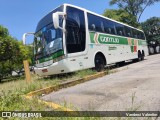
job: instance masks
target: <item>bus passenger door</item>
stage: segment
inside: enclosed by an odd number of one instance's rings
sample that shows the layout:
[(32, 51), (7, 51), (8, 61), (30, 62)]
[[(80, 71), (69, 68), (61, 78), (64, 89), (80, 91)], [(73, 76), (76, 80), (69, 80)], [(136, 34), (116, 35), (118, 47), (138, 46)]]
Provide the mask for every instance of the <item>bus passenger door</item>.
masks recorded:
[(84, 63), (84, 59), (83, 59), (84, 57), (82, 56), (84, 51), (85, 51), (86, 43), (86, 33), (85, 26), (84, 11), (80, 10), (79, 9), (68, 6), (67, 8), (67, 12), (66, 27), (66, 49), (69, 57), (73, 57), (75, 60), (76, 61), (75, 64), (72, 64), (75, 69), (78, 68), (82, 68)]
[(83, 52), (85, 49), (86, 36), (85, 27), (84, 12), (78, 9), (71, 7), (68, 6), (67, 8), (67, 12), (66, 27), (66, 32), (67, 30), (66, 37), (66, 41), (67, 51), (68, 53), (72, 53)]

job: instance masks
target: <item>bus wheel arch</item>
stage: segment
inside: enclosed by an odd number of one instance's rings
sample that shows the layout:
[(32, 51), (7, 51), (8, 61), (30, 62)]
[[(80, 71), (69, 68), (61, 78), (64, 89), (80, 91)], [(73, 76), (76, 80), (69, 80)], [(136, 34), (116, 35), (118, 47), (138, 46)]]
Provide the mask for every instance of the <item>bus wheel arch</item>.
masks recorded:
[(106, 58), (102, 52), (97, 52), (95, 55), (94, 59), (95, 69), (98, 73), (99, 72), (103, 70), (104, 70), (105, 66), (107, 63)]

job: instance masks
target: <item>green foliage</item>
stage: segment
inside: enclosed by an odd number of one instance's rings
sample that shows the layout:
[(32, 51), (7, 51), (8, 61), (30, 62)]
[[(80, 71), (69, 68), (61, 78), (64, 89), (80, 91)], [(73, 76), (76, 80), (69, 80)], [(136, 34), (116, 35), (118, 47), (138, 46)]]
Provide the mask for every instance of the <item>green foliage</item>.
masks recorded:
[(10, 59), (12, 59), (13, 60), (15, 56), (12, 55), (16, 53), (17, 55), (19, 51), (19, 48), (16, 40), (15, 40), (9, 36), (6, 37), (0, 37), (0, 47), (1, 45), (0, 52), (0, 61), (6, 61)]
[(3, 27), (3, 26), (0, 25), (0, 36), (2, 37), (10, 35), (9, 34), (8, 29)]
[(130, 14), (124, 10), (122, 9), (114, 10), (116, 9), (106, 9), (104, 13), (103, 14), (104, 16), (110, 18), (124, 23), (135, 27), (138, 27), (139, 25), (136, 20), (136, 17)]
[(151, 18), (146, 20), (145, 22), (141, 23), (142, 29), (144, 30), (146, 37), (146, 38), (149, 44), (151, 40), (152, 41), (155, 41), (160, 43), (160, 18), (158, 17), (153, 17)]
[(8, 29), (3, 27), (4, 26), (0, 26), (0, 80), (4, 77), (8, 76), (12, 74), (12, 71), (20, 71), (23, 67), (23, 61), (24, 59), (28, 59), (30, 62), (31, 64), (31, 60), (33, 56), (32, 54), (32, 50), (30, 49), (33, 49), (29, 46), (25, 46), (19, 41), (9, 35)]
[(32, 91), (47, 87), (52, 86), (58, 85), (59, 84), (67, 80), (68, 81), (69, 81), (81, 78), (88, 75), (92, 75), (92, 74), (96, 73), (96, 72), (90, 69), (86, 69), (88, 70), (77, 71), (73, 76), (71, 74), (67, 74), (63, 76), (59, 77), (54, 76), (54, 78), (49, 78), (47, 79), (43, 78), (39, 79), (37, 76), (33, 75), (32, 78), (32, 83), (25, 83), (27, 82), (23, 79), (19, 79), (16, 81), (5, 82), (2, 84), (0, 84), (0, 110), (3, 111), (10, 111), (12, 110), (29, 111), (27, 110), (32, 111), (39, 111), (37, 110), (45, 111), (47, 108), (47, 110), (51, 109), (44, 106), (39, 103), (38, 103), (37, 99), (30, 101), (26, 100), (20, 96), (26, 94)]
[(13, 68), (12, 64), (16, 61), (15, 58), (16, 55), (18, 51), (19, 51), (18, 46), (16, 43), (16, 40), (15, 40), (8, 35), (9, 36), (5, 36), (1, 37), (0, 35), (0, 80), (3, 76), (4, 77), (10, 74), (11, 74), (11, 73), (13, 69)]
[(130, 14), (136, 17), (137, 21), (138, 23), (139, 21), (139, 20), (142, 14), (146, 8), (147, 7), (154, 4), (155, 3), (160, 1), (160, 0), (111, 0), (110, 3), (110, 5), (118, 5), (119, 8), (124, 10)]
[(21, 41), (17, 41), (17, 43), (19, 47), (19, 51), (16, 57), (16, 60), (13, 65), (14, 67), (14, 71), (18, 72), (16, 73), (20, 72), (23, 67), (23, 60), (28, 60), (30, 64), (32, 64), (33, 54), (32, 50), (32, 46), (27, 45), (29, 46), (24, 46)]
[(39, 103), (37, 98), (35, 98), (32, 100), (28, 100), (22, 97), (20, 93), (21, 92), (10, 91), (6, 92), (2, 91), (2, 93), (0, 97), (0, 107), (1, 105), (0, 110), (3, 111), (13, 111), (17, 110), (24, 111), (29, 111), (33, 110), (31, 111), (38, 110), (36, 111), (41, 110), (45, 110), (46, 108), (47, 107), (43, 104), (41, 104)]

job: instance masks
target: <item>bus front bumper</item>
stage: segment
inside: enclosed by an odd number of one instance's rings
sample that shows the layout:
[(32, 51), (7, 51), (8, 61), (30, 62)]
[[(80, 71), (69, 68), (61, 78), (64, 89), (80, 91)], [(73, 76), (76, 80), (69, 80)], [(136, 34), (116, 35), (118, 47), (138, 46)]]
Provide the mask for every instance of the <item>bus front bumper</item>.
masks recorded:
[(67, 63), (65, 59), (62, 60), (57, 62), (56, 62), (51, 65), (44, 67), (39, 68), (41, 67), (34, 67), (34, 70), (37, 75), (42, 76), (46, 76), (50, 75), (59, 74), (70, 72), (70, 70), (68, 66), (67, 67)]

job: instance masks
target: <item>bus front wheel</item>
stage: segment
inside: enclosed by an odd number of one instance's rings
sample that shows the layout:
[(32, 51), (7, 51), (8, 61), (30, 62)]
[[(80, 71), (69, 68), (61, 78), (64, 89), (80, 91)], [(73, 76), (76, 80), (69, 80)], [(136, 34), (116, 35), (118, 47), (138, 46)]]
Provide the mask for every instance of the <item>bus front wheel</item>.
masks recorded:
[(96, 55), (95, 58), (95, 70), (98, 72), (103, 71), (105, 67), (105, 62), (104, 58), (100, 55)]

